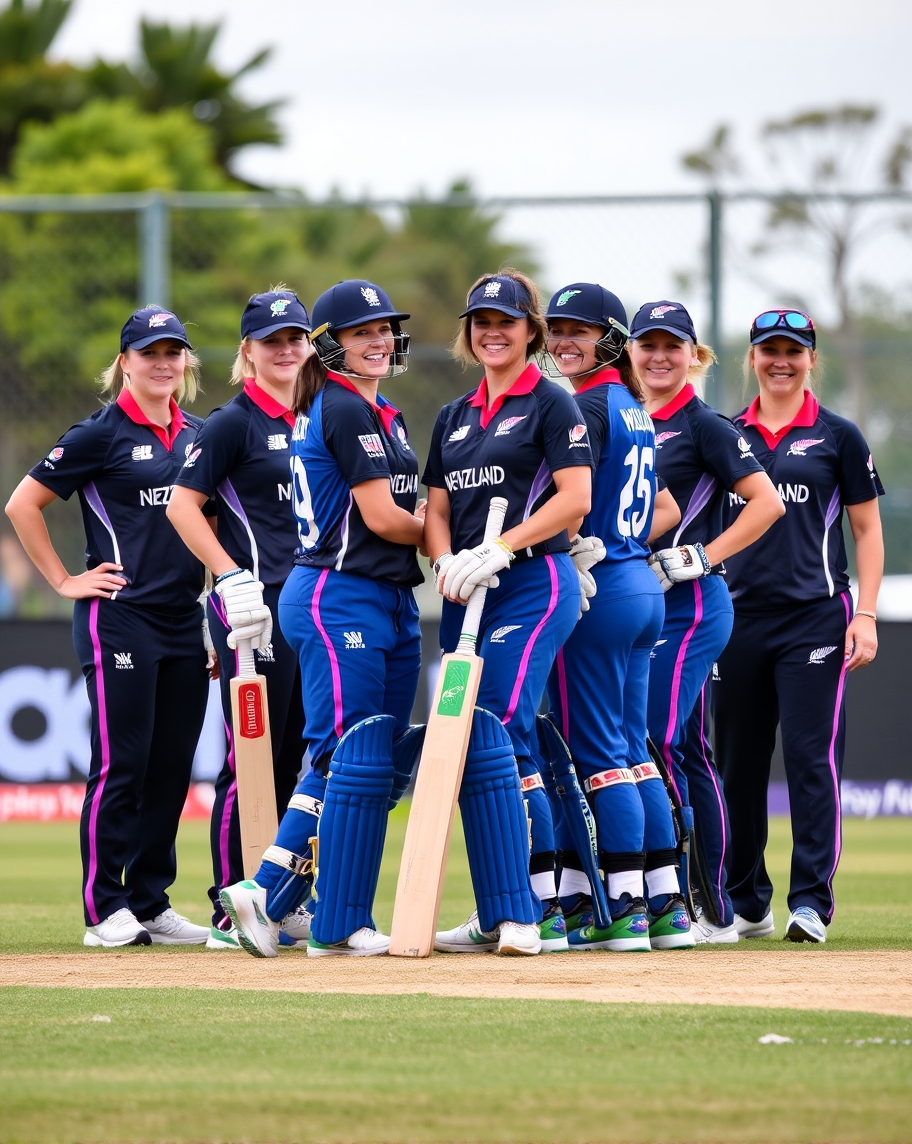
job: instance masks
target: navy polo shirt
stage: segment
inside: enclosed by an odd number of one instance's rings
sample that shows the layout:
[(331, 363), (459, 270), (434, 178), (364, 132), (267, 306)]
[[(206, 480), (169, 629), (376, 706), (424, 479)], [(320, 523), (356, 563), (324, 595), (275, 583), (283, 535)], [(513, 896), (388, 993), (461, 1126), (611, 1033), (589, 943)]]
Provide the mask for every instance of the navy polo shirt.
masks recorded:
[(642, 559), (648, 555), (647, 538), (651, 529), (656, 491), (655, 454), (655, 432), (651, 418), (624, 385), (616, 368), (600, 371), (576, 390), (575, 399), (588, 428), (594, 466), (592, 508), (581, 529), (582, 535), (595, 535), (603, 541), (607, 552), (604, 562), (612, 563), (637, 558)]
[(739, 479), (764, 470), (752, 451), (752, 446), (729, 419), (703, 402), (688, 383), (669, 403), (651, 414), (656, 433), (657, 469), (681, 510), (682, 518), (677, 526), (653, 542), (653, 550), (687, 544), (708, 544), (724, 530), (721, 514), (724, 497)]
[(309, 412), (298, 416), (293, 435), (291, 457), (293, 504), (300, 544), (295, 556), (295, 564), (310, 567), (329, 568), (411, 587), (423, 581), (414, 547), (382, 539), (365, 525), (351, 490), (354, 486), (375, 479), (388, 479), (395, 504), (411, 513), (417, 505), (418, 466), (401, 413), (379, 394), (375, 407), (344, 377), (329, 371), (325, 386), (317, 395)]
[[(735, 418), (735, 423), (748, 440), (786, 505), (786, 514), (747, 549), (726, 560), (729, 587), (737, 608), (744, 611), (759, 611), (805, 603), (837, 594), (848, 589), (847, 560), (842, 526), (844, 505), (862, 504), (885, 493), (863, 434), (853, 423), (820, 406), (809, 391), (795, 420), (774, 434), (758, 423), (759, 398)], [(736, 518), (744, 504), (733, 493), (726, 500), (724, 514), (726, 526)]]
[[(423, 481), (427, 486), (447, 489), (450, 503), (451, 548), (454, 552), (481, 544), (491, 497), (502, 496), (509, 502), (503, 529), (504, 533), (524, 521), (557, 492), (551, 474), (563, 468), (592, 465), (587, 426), (573, 398), (558, 385), (545, 379), (536, 365), (530, 363), (510, 389), (488, 406), (486, 378), (475, 392), (460, 398), (441, 409), (434, 430)], [(570, 550), (565, 529), (554, 538), (516, 553), (517, 559)]]
[(91, 569), (106, 561), (121, 564), (127, 585), (113, 597), (139, 605), (177, 612), (193, 609), (204, 584), (204, 567), (188, 550), (165, 515), (174, 481), (193, 445), (201, 419), (183, 412), (171, 399), (171, 424), (167, 431), (147, 419), (130, 392), (124, 388), (118, 398), (66, 432), (44, 460), (32, 469), (29, 475), (65, 500), (78, 491), (87, 541), (86, 566)]
[(175, 483), (217, 499), (219, 542), (238, 566), (250, 570), (255, 578), (268, 585), (281, 586), (291, 570), (298, 541), (297, 524), (292, 508), (292, 486), (289, 462), (295, 416), (248, 377), (241, 392), (225, 406), (213, 411), (199, 430), (194, 445)]

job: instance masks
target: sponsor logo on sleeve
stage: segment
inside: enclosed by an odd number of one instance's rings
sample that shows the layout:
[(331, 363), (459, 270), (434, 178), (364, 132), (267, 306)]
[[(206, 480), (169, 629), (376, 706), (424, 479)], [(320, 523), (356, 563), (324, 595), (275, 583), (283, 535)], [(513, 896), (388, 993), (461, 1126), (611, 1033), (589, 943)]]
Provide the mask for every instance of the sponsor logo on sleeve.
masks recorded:
[(275, 451), (288, 449), (287, 435), (283, 433), (279, 434), (272, 434), (267, 436), (267, 446), (270, 451)]
[(43, 462), (44, 467), (54, 470), (55, 467), (54, 462), (60, 460), (64, 454), (64, 448), (58, 446), (51, 450)]
[(525, 420), (528, 415), (516, 416), (506, 418), (499, 423), (495, 432), (495, 437), (508, 435), (513, 428), (521, 422)]
[(448, 443), (462, 441), (468, 434), (470, 429), (470, 425), (465, 425), (458, 428), (453, 432), (452, 432), (448, 438)]
[(740, 451), (740, 456), (742, 460), (750, 456), (753, 456), (752, 451), (752, 447), (745, 437), (739, 436), (737, 444)]
[(369, 306), (374, 307), (379, 307), (381, 304), (379, 296), (376, 290), (371, 287), (362, 287), (361, 290), (362, 295)]
[(131, 454), (133, 461), (144, 461), (153, 459), (152, 445), (139, 445), (134, 447)]
[(825, 439), (800, 439), (792, 442), (787, 452), (787, 456), (805, 456), (807, 449), (818, 444), (823, 443)]
[(194, 466), (198, 458), (201, 454), (202, 450), (200, 447), (192, 451), (188, 456), (184, 464), (183, 468), (190, 468)]
[(569, 430), (570, 448), (589, 448), (589, 443), (585, 439), (588, 432), (586, 424), (577, 424)]
[(835, 644), (814, 649), (810, 652), (808, 664), (821, 664), (831, 653), (837, 649)]
[(364, 450), (370, 457), (381, 458), (385, 456), (382, 441), (378, 434), (367, 434), (365, 435), (359, 435), (359, 440)]

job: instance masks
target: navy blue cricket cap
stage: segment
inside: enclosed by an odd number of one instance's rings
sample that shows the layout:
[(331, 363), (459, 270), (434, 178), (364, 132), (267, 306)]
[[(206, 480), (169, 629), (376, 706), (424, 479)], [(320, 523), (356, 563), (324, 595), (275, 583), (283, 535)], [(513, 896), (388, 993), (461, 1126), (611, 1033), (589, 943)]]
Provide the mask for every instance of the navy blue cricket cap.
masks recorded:
[(251, 296), (241, 318), (241, 337), (261, 340), (283, 329), (295, 328), (310, 332), (312, 327), (306, 309), (293, 291), (273, 291)]
[(545, 316), (548, 321), (563, 318), (573, 319), (608, 329), (612, 324), (619, 325), (626, 331), (628, 321), (625, 309), (619, 298), (615, 294), (598, 284), (578, 282), (569, 285), (554, 294), (551, 299)]
[(396, 310), (386, 292), (376, 284), (368, 281), (355, 279), (343, 281), (325, 291), (313, 305), (313, 330), (327, 329), (331, 332), (347, 328), (369, 321), (381, 319), (407, 320), (411, 315)]
[(493, 275), (486, 278), (471, 291), (466, 309), (459, 317), (463, 318), (476, 311), (484, 309), (491, 309), (499, 311), (515, 318), (528, 317), (532, 302), (528, 291), (520, 281), (505, 275)]
[(696, 345), (698, 341), (693, 322), (687, 310), (681, 303), (665, 300), (645, 304), (637, 311), (631, 326), (630, 335), (632, 339), (640, 338), (651, 330), (663, 330), (683, 339), (689, 340)]
[(129, 348), (138, 350), (146, 347), (159, 340), (173, 339), (192, 349), (184, 327), (175, 314), (159, 307), (152, 306), (135, 311), (122, 327), (120, 343), (122, 353)]

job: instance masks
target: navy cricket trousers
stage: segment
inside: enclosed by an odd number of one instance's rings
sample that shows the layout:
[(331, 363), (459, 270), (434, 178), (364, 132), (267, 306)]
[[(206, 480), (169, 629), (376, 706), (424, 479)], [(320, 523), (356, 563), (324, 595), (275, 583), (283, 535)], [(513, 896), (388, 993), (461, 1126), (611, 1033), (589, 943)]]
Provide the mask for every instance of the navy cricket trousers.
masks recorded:
[[(257, 672), (266, 679), (277, 814), (280, 823), (295, 786), (302, 762), (304, 720), (300, 670), (296, 653), (288, 644), (279, 627), (278, 602), (281, 586), (266, 585), (264, 589), (264, 600), (274, 616), (272, 642), (268, 649), (255, 651)], [(225, 915), (218, 900), (218, 891), (239, 881), (244, 877), (240, 841), (233, 731), (231, 720), (230, 680), (237, 674), (237, 652), (229, 648), (227, 638), (230, 630), (221, 600), (216, 593), (211, 593), (207, 605), (210, 634), (218, 655), (220, 674), (220, 693), (227, 744), (226, 759), (215, 784), (215, 796), (210, 823), (210, 838), (214, 883), (208, 892), (213, 904), (213, 924), (218, 924)]]
[(718, 679), (712, 682), (717, 761), (724, 781), (732, 834), (728, 888), (735, 911), (750, 921), (760, 921), (769, 909), (773, 888), (763, 859), (768, 835), (767, 789), (778, 724), (789, 791), (793, 846), (788, 907), (810, 906), (828, 925), (834, 910), (832, 884), (841, 851), (840, 785), (844, 750), (845, 633), (852, 614), (851, 598), (847, 592), (798, 607), (758, 613), (736, 613), (733, 634), (718, 662)]
[(167, 890), (176, 876), (175, 837), (189, 786), (193, 759), (205, 715), (208, 685), (199, 607), (177, 615), (101, 598), (77, 600), (74, 609), (74, 643), (85, 677), (91, 708), (91, 762), (80, 826), (85, 923), (92, 926), (125, 906), (141, 921), (158, 916), (169, 904)]

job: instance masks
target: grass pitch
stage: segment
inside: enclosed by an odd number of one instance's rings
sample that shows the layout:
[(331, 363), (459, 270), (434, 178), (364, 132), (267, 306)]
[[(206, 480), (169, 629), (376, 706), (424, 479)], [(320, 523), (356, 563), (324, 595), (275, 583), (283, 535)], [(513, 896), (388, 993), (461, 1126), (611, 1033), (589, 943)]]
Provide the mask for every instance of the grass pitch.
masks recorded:
[[(703, 1142), (900, 1141), (912, 1140), (912, 1020), (856, 1013), (400, 996), (367, 996), (174, 989), (0, 988), (0, 1143), (11, 1141), (479, 1141), (699, 1141)], [(78, 854), (75, 824), (10, 824), (0, 827), (0, 953), (73, 953), (82, 947)], [(912, 822), (895, 820), (847, 821), (844, 859), (836, 884), (838, 908), (827, 949), (911, 948)], [(179, 838), (180, 877), (172, 896), (175, 907), (200, 922), (207, 920), (208, 850), (205, 823), (186, 823)], [(461, 838), (455, 839), (441, 924), (456, 924), (470, 913), (472, 900)], [(376, 912), (381, 928), (389, 923), (405, 817), (403, 808), (392, 817)], [(779, 892), (773, 906), (782, 929), (788, 862), (788, 823), (774, 820), (768, 862)], [(791, 1038), (793, 1043), (761, 1045), (758, 1038), (770, 1032)], [(750, 947), (793, 948), (773, 938)]]

